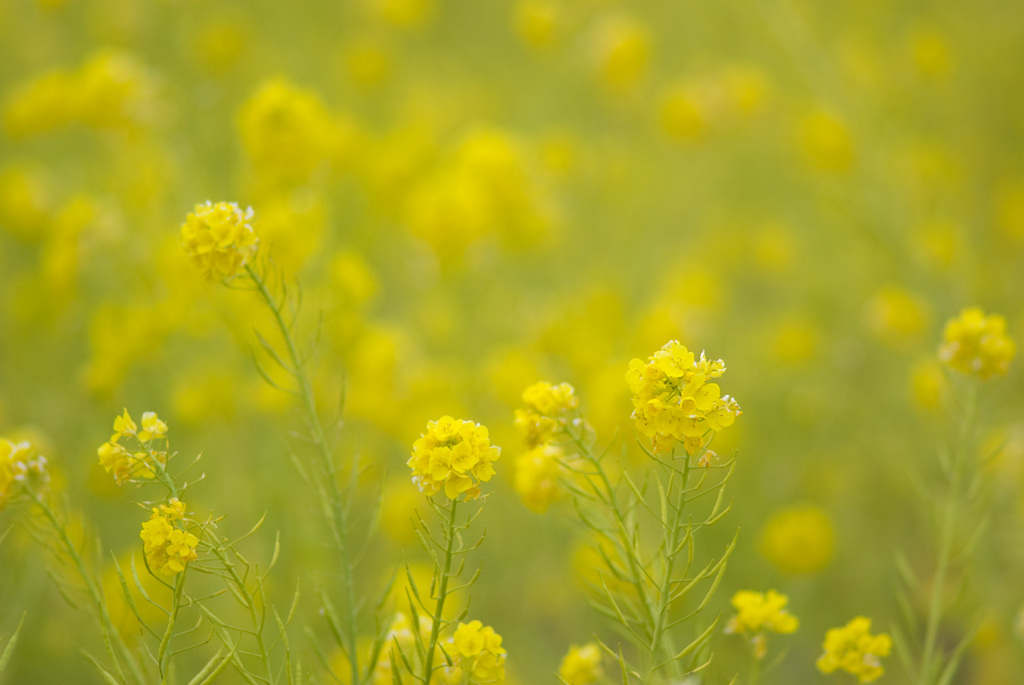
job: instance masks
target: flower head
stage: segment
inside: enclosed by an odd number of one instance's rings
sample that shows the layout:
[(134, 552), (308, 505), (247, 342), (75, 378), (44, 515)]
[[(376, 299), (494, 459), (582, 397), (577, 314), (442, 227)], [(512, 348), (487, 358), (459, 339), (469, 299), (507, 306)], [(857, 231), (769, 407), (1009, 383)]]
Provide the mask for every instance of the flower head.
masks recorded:
[(0, 512), (4, 509), (7, 503), (26, 489), (31, 492), (37, 491), (49, 482), (48, 463), (45, 457), (37, 453), (28, 441), (14, 442), (0, 437)]
[(726, 625), (725, 632), (741, 634), (749, 637), (754, 647), (755, 656), (760, 659), (766, 655), (765, 633), (769, 631), (784, 634), (795, 632), (799, 624), (799, 620), (784, 609), (788, 602), (788, 597), (773, 590), (763, 593), (743, 590), (736, 593), (731, 602), (737, 612)]
[(140, 538), (144, 541), (144, 549), (146, 561), (151, 571), (167, 576), (173, 576), (184, 570), (186, 564), (197, 559), (198, 538), (184, 529), (173, 524), (180, 521), (180, 512), (184, 512), (184, 504), (174, 499), (168, 507), (153, 508), (151, 518), (141, 526)]
[(573, 386), (567, 383), (556, 385), (542, 381), (533, 384), (523, 391), (522, 400), (527, 407), (515, 410), (515, 427), (519, 430), (528, 446), (533, 448), (549, 441), (564, 421), (564, 414), (578, 407), (578, 402)]
[(484, 627), (478, 619), (467, 624), (460, 623), (450, 641), (449, 651), (457, 665), (473, 682), (486, 683), (499, 683), (504, 681), (505, 675), (504, 667), (507, 651), (501, 646), (502, 638), (491, 626)]
[(558, 673), (560, 678), (570, 685), (588, 685), (599, 681), (603, 675), (600, 649), (596, 643), (591, 642), (581, 647), (572, 645), (562, 661)]
[(997, 375), (1004, 375), (1015, 354), (1015, 344), (1006, 334), (1006, 321), (1002, 316), (994, 314), (986, 316), (980, 308), (969, 308), (961, 311), (960, 315), (947, 323), (944, 332), (944, 340), (939, 349), (939, 359), (954, 369), (963, 373), (975, 375), (982, 379)]
[[(143, 413), (141, 430), (125, 408), (122, 414), (116, 417), (113, 424), (114, 432), (109, 441), (100, 446), (97, 451), (100, 464), (106, 472), (112, 474), (117, 484), (122, 485), (133, 479), (151, 479), (155, 477), (155, 469), (165, 464), (168, 457), (166, 440), (168, 425), (153, 412)], [(120, 441), (126, 438), (133, 443), (131, 449)]]
[(258, 247), (259, 240), (251, 224), (253, 213), (251, 207), (243, 211), (236, 203), (222, 202), (214, 204), (208, 201), (196, 206), (194, 212), (189, 214), (181, 229), (184, 249), (207, 278), (230, 279), (240, 274), (244, 267), (253, 257)]
[(816, 665), (821, 672), (826, 673), (842, 670), (858, 677), (860, 683), (873, 682), (885, 672), (879, 659), (888, 655), (891, 649), (891, 637), (886, 634), (870, 635), (871, 620), (865, 617), (856, 617), (845, 626), (828, 630), (823, 645), (824, 652), (818, 660)]
[(488, 482), (495, 472), (492, 463), (500, 458), (500, 447), (490, 445), (489, 433), (486, 427), (471, 421), (454, 419), (448, 415), (428, 423), (426, 432), (414, 443), (412, 455), (406, 464), (413, 470), (413, 482), (424, 492), (431, 496), (443, 489), (448, 499), (455, 499), (465, 493), (468, 500), (479, 496), (479, 482)]
[(632, 392), (634, 410), (632, 416), (639, 431), (651, 440), (656, 452), (669, 452), (676, 442), (683, 442), (687, 450), (692, 453), (700, 450), (705, 443), (705, 436), (710, 432), (717, 432), (731, 425), (742, 412), (734, 399), (722, 393), (719, 385), (710, 381), (722, 376), (726, 370), (723, 360), (707, 360), (702, 352), (699, 359), (683, 345), (673, 339), (649, 357), (646, 363), (638, 358), (631, 361), (626, 377)]

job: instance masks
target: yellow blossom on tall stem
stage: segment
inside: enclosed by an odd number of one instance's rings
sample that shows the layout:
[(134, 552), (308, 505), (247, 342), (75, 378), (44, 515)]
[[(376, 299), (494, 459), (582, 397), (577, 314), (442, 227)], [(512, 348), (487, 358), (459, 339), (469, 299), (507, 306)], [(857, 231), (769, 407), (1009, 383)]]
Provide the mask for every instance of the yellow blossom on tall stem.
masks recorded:
[(795, 632), (799, 625), (799, 620), (785, 609), (789, 598), (771, 589), (765, 593), (742, 590), (734, 595), (731, 602), (737, 612), (729, 621), (725, 629), (725, 633), (740, 634), (748, 637), (752, 645), (754, 657), (761, 660), (767, 655), (766, 632), (773, 632), (787, 634)]
[(944, 331), (943, 342), (939, 348), (939, 359), (955, 370), (984, 379), (997, 375), (1005, 375), (1016, 351), (1014, 341), (1006, 335), (1006, 320), (998, 314), (985, 315), (980, 308), (968, 308), (961, 311), (959, 316), (948, 321)]
[(443, 489), (446, 497), (453, 500), (464, 494), (466, 499), (474, 499), (480, 496), (479, 482), (488, 482), (495, 472), (492, 463), (500, 458), (500, 447), (490, 445), (488, 428), (472, 421), (460, 420), (445, 416), (437, 420), (428, 422), (426, 432), (414, 443), (412, 455), (407, 462), (413, 473), (413, 482), (425, 493), (432, 495)]
[(710, 381), (722, 376), (727, 368), (722, 360), (708, 360), (702, 352), (699, 359), (683, 345), (674, 340), (667, 343), (646, 360), (633, 359), (625, 376), (633, 394), (633, 419), (638, 430), (652, 442), (654, 453), (670, 452), (677, 443), (682, 443), (688, 453), (696, 453), (707, 444), (707, 436), (732, 425), (742, 412), (734, 399), (722, 393), (719, 385)]
[(205, 276), (211, 279), (230, 279), (240, 275), (257, 251), (259, 239), (252, 225), (253, 211), (250, 207), (243, 210), (234, 202), (219, 202), (215, 204), (209, 201), (195, 206), (195, 211), (188, 215), (181, 229), (184, 249)]
[(473, 683), (504, 683), (506, 651), (502, 646), (502, 637), (489, 626), (484, 627), (480, 620), (474, 620), (467, 624), (460, 623), (450, 641), (449, 652), (456, 664), (468, 677)]
[(828, 630), (823, 646), (824, 652), (817, 661), (817, 668), (823, 673), (831, 673), (837, 670), (842, 670), (857, 677), (860, 683), (873, 682), (885, 672), (880, 659), (890, 653), (892, 642), (890, 636), (886, 634), (870, 635), (871, 620), (865, 617), (856, 617), (845, 626)]
[(174, 526), (174, 522), (180, 520), (180, 511), (184, 511), (184, 504), (178, 503), (181, 507), (171, 504), (169, 515), (160, 510), (165, 508), (154, 508), (151, 518), (141, 526), (140, 538), (144, 541), (144, 549), (146, 562), (151, 571), (167, 576), (173, 576), (184, 570), (186, 564), (198, 558), (196, 550), (199, 541), (196, 536), (179, 527)]
[(604, 675), (601, 663), (602, 655), (599, 646), (592, 642), (582, 646), (572, 645), (562, 661), (558, 673), (559, 677), (570, 685), (590, 685), (599, 681)]

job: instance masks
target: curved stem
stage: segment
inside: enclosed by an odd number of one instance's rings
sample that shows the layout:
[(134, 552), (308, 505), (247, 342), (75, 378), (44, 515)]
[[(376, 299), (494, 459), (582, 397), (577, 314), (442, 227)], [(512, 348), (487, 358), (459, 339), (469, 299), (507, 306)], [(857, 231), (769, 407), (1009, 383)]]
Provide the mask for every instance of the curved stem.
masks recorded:
[(321, 490), (324, 507), (329, 513), (328, 522), (341, 559), (341, 572), (346, 612), (346, 619), (343, 628), (350, 665), (352, 685), (360, 685), (361, 681), (357, 644), (357, 627), (354, 582), (354, 569), (349, 548), (347, 510), (337, 481), (333, 453), (317, 411), (313, 389), (302, 360), (299, 355), (289, 327), (282, 314), (281, 306), (277, 304), (262, 278), (248, 263), (244, 268), (255, 285), (262, 300), (272, 312), (277, 327), (284, 341), (291, 366), (288, 370), (298, 383), (300, 396), (307, 418), (313, 442), (317, 449), (319, 465), (327, 491)]
[(918, 681), (918, 685), (929, 685), (937, 678), (942, 666), (942, 656), (937, 653), (938, 630), (945, 610), (944, 601), (945, 584), (951, 562), (955, 528), (960, 515), (962, 478), (965, 458), (970, 445), (976, 415), (977, 385), (972, 382), (968, 389), (958, 443), (954, 451), (947, 493), (939, 533), (940, 537), (936, 568), (929, 605), (926, 632)]

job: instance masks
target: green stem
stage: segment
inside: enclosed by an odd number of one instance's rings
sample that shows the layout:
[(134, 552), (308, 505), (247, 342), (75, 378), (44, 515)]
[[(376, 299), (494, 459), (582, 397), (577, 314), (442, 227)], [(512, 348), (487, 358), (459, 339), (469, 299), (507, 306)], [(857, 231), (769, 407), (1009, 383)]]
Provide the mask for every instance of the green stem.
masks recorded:
[(960, 516), (961, 482), (965, 456), (968, 451), (975, 421), (977, 394), (977, 385), (972, 382), (968, 389), (958, 443), (954, 451), (946, 500), (939, 532), (940, 537), (936, 568), (929, 605), (926, 632), (918, 681), (918, 685), (930, 685), (941, 671), (942, 655), (938, 653), (937, 641), (940, 624), (944, 611), (944, 594), (946, 579), (950, 567), (956, 523)]
[(131, 671), (131, 675), (140, 683), (146, 682), (136, 662), (131, 657), (111, 619), (101, 590), (86, 567), (63, 523), (45, 500), (37, 494), (33, 494), (32, 499), (43, 512), (59, 539), (64, 549), (72, 561), (80, 577), (84, 583), (100, 623), (100, 628), (106, 648), (122, 681), (127, 681), (113, 648), (115, 642)]
[(430, 683), (433, 667), (434, 654), (442, 625), (444, 604), (446, 599), (453, 555), (453, 548), (455, 537), (455, 524), (457, 500), (452, 499), (448, 517), (446, 537), (447, 541), (443, 570), (441, 574), (437, 600), (434, 613), (430, 639), (425, 657), (425, 662), (422, 680), (425, 685)]
[(748, 685), (757, 685), (760, 679), (762, 658), (757, 653), (757, 649), (751, 641), (751, 665)]
[(649, 682), (657, 665), (659, 651), (665, 651), (666, 660), (675, 655), (669, 640), (662, 646), (672, 593), (672, 579), (683, 513), (685, 507), (690, 466), (690, 455), (684, 455), (684, 466), (681, 473), (673, 470), (669, 484), (669, 493), (671, 493), (671, 485), (677, 474), (682, 477), (671, 527), (665, 531), (663, 539), (665, 560), (661, 585), (656, 609), (645, 682)]
[(285, 343), (292, 368), (288, 370), (299, 385), (299, 394), (305, 410), (319, 458), (319, 465), (329, 491), (323, 494), (325, 507), (329, 512), (329, 526), (336, 543), (341, 561), (341, 572), (347, 617), (343, 628), (350, 665), (352, 685), (360, 685), (361, 681), (357, 645), (357, 630), (353, 563), (349, 548), (347, 512), (336, 477), (333, 454), (317, 412), (314, 393), (288, 326), (283, 317), (281, 307), (276, 304), (273, 297), (262, 278), (250, 265), (245, 264), (246, 272), (255, 284), (262, 299), (271, 311), (278, 329)]
[(211, 549), (223, 567), (230, 575), (240, 592), (247, 599), (247, 607), (253, 627), (252, 633), (256, 639), (262, 664), (266, 673), (266, 682), (272, 682), (273, 674), (268, 651), (263, 636), (264, 621), (257, 613), (254, 598), (237, 572), (234, 565), (227, 557), (219, 546), (218, 541), (214, 540), (214, 544), (211, 544)]

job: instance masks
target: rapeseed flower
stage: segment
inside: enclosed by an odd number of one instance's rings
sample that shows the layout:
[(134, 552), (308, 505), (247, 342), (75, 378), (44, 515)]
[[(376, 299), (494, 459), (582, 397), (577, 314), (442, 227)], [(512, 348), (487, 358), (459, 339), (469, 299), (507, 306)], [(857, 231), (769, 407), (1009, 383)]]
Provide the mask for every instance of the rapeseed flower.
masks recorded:
[(559, 677), (570, 685), (587, 685), (598, 682), (604, 675), (601, 663), (601, 652), (599, 646), (592, 642), (582, 646), (572, 645), (562, 661), (558, 673)]
[(194, 212), (189, 214), (181, 228), (183, 243), (186, 252), (207, 278), (230, 279), (238, 276), (255, 255), (259, 242), (257, 235), (251, 224), (253, 213), (251, 207), (243, 211), (236, 203), (222, 202), (214, 204), (208, 200), (205, 204), (196, 205)]
[(48, 463), (45, 457), (36, 453), (31, 444), (27, 441), (13, 442), (0, 437), (0, 511), (25, 488), (36, 491), (49, 482)]
[[(112, 474), (117, 484), (121, 485), (133, 479), (151, 479), (155, 477), (155, 469), (164, 465), (168, 457), (165, 443), (154, 442), (165, 439), (169, 426), (154, 412), (147, 412), (142, 415), (142, 430), (126, 410), (115, 418), (113, 426), (114, 432), (109, 440), (97, 449), (100, 464), (106, 472)], [(135, 449), (130, 449), (120, 441), (127, 436), (135, 440)]]
[(185, 564), (198, 558), (196, 550), (199, 541), (196, 536), (173, 524), (181, 521), (180, 516), (185, 504), (175, 501), (170, 502), (168, 507), (153, 508), (151, 518), (141, 526), (140, 538), (144, 541), (144, 549), (147, 565), (152, 572), (172, 577), (185, 569)]
[(551, 440), (557, 430), (565, 425), (565, 413), (578, 407), (578, 401), (573, 386), (567, 383), (556, 385), (542, 381), (534, 384), (525, 389), (521, 398), (527, 408), (515, 410), (515, 426), (523, 436), (528, 447), (534, 448)]
[(500, 458), (500, 447), (490, 445), (488, 428), (474, 422), (445, 416), (437, 420), (428, 422), (426, 432), (414, 443), (412, 455), (406, 464), (413, 470), (413, 481), (422, 492), (432, 495), (443, 489), (446, 497), (454, 500), (464, 493), (467, 499), (474, 499), (480, 496), (479, 482), (488, 482), (494, 473), (493, 462)]
[(865, 617), (856, 617), (845, 626), (828, 630), (823, 646), (824, 652), (817, 661), (817, 668), (824, 673), (831, 673), (837, 670), (843, 670), (858, 677), (860, 683), (873, 682), (885, 672), (880, 659), (888, 655), (891, 649), (891, 637), (886, 634), (870, 635), (871, 620)]
[(985, 315), (980, 308), (968, 308), (961, 311), (959, 316), (947, 322), (944, 333), (944, 340), (939, 349), (938, 353), (940, 360), (955, 370), (984, 379), (997, 375), (1003, 375), (1007, 372), (1010, 362), (1015, 355), (1015, 342), (1006, 335), (1006, 320), (998, 314)]
[(748, 636), (754, 649), (755, 656), (760, 659), (766, 655), (766, 631), (787, 634), (795, 632), (799, 624), (798, 619), (786, 611), (787, 597), (773, 590), (763, 593), (743, 590), (736, 593), (730, 601), (737, 612), (729, 621), (725, 629), (726, 633)]
[(506, 650), (501, 646), (502, 638), (491, 626), (484, 627), (478, 619), (466, 624), (460, 622), (450, 642), (449, 652), (458, 667), (475, 683), (502, 683), (505, 678), (505, 670)]
[(632, 359), (626, 377), (633, 394), (633, 419), (638, 430), (653, 442), (654, 452), (669, 452), (677, 442), (682, 442), (689, 453), (695, 453), (704, 445), (706, 436), (732, 425), (741, 412), (735, 400), (727, 395), (722, 395), (718, 384), (709, 381), (721, 377), (727, 368), (722, 360), (708, 360), (703, 353), (699, 359), (683, 345), (674, 340), (667, 343), (646, 360)]

